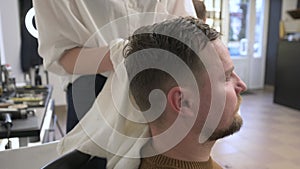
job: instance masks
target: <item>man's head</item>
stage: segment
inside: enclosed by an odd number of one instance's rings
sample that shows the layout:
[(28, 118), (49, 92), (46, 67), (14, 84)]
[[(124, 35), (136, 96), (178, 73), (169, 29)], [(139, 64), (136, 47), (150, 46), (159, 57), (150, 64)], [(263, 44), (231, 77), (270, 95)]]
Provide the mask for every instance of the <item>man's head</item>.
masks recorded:
[(206, 12), (206, 7), (203, 1), (204, 0), (193, 0), (194, 7), (198, 18), (203, 20), (205, 23), (206, 19), (206, 14), (207, 10)]
[[(152, 130), (152, 134), (159, 134), (169, 128), (178, 117), (183, 119), (190, 118), (196, 119), (191, 130), (191, 133), (199, 136), (210, 108), (211, 102), (211, 83), (207, 69), (200, 57), (211, 57), (209, 56), (203, 56), (199, 57), (199, 51), (204, 50), (209, 46), (215, 49), (219, 59), (222, 63), (226, 79), (221, 77), (218, 87), (222, 88), (226, 93), (226, 101), (222, 118), (218, 127), (211, 138), (213, 140), (217, 139), (233, 132), (239, 129), (241, 120), (236, 113), (238, 106), (238, 97), (239, 93), (246, 89), (245, 85), (233, 71), (233, 65), (227, 50), (218, 38), (220, 35), (217, 31), (211, 28), (198, 19), (188, 17), (184, 18), (179, 18), (152, 25), (139, 28), (129, 40), (128, 46), (124, 49), (125, 53), (125, 64), (130, 82), (130, 91), (136, 103), (141, 111), (146, 111), (152, 106), (149, 100), (149, 96), (152, 91), (159, 88), (165, 95), (166, 99), (166, 105), (162, 114), (154, 121), (149, 123)], [(178, 63), (172, 60), (173, 55), (181, 60), (191, 72), (197, 84), (197, 90), (192, 90), (190, 80), (187, 74)], [(155, 67), (148, 66), (147, 69), (140, 69), (146, 64), (152, 65), (152, 63), (167, 67), (167, 69), (159, 69)], [(172, 70), (171, 73), (165, 70)], [(213, 45), (207, 45), (211, 42)], [(232, 128), (234, 123), (235, 129)], [(184, 82), (179, 84), (179, 81)], [(238, 120), (239, 125), (236, 124)], [(205, 54), (210, 55), (210, 53)]]

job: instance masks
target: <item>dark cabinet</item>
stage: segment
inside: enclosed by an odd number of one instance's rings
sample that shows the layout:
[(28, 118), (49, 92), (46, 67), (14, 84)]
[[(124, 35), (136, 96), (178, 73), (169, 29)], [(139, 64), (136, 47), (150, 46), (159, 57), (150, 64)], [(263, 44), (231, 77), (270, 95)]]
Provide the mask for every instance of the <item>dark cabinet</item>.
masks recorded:
[(300, 42), (279, 41), (276, 70), (275, 83), (274, 98), (274, 102), (283, 105), (300, 110)]

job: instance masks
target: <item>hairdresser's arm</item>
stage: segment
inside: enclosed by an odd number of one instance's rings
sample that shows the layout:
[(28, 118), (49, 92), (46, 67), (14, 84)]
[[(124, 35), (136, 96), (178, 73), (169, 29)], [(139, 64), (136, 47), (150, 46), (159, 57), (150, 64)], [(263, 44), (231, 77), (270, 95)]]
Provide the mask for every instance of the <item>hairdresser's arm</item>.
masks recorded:
[(76, 47), (78, 48), (73, 48), (65, 52), (60, 59), (59, 62), (66, 72), (72, 74), (92, 74), (101, 73), (113, 70), (113, 66), (112, 63), (110, 59), (110, 53), (108, 49), (108, 47), (92, 48), (82, 48)]

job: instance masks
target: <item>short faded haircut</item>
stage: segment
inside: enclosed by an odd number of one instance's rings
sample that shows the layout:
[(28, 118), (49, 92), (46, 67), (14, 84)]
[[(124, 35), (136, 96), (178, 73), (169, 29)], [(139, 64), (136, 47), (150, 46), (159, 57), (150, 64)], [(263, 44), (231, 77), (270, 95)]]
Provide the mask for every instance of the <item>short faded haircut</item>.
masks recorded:
[[(201, 72), (205, 69), (202, 62), (194, 49), (204, 48), (209, 41), (216, 40), (221, 34), (215, 30), (211, 28), (201, 20), (193, 17), (180, 17), (178, 18), (169, 20), (149, 26), (145, 26), (137, 29), (129, 39), (128, 45), (124, 48), (125, 65), (130, 82), (129, 87), (131, 93), (134, 98), (136, 103), (142, 111), (148, 110), (150, 108), (149, 97), (150, 92), (155, 89), (161, 89), (166, 95), (172, 87), (178, 86), (174, 78), (164, 71), (150, 68), (133, 75), (136, 67), (141, 66), (142, 62), (138, 59), (139, 56), (131, 56), (137, 53), (142, 58), (142, 55), (146, 55), (147, 62), (151, 62), (158, 63), (162, 57), (168, 57), (167, 55), (155, 52), (151, 52), (157, 49), (166, 51), (175, 55), (181, 59), (193, 73), (196, 80), (197, 78), (197, 83), (200, 84), (198, 77)], [(184, 39), (185, 43), (181, 41)], [(179, 69), (178, 73), (180, 73)]]

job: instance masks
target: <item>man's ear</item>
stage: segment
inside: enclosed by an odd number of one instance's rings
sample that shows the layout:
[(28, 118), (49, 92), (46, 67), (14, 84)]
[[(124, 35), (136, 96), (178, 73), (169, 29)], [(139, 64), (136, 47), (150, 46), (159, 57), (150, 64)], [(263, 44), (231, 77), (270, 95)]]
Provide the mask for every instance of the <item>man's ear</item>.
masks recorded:
[(195, 112), (193, 112), (193, 108), (192, 107), (194, 103), (193, 102), (192, 93), (186, 89), (178, 87), (174, 87), (169, 90), (167, 97), (169, 104), (172, 110), (178, 113), (178, 115), (189, 116), (194, 116), (195, 114)]

